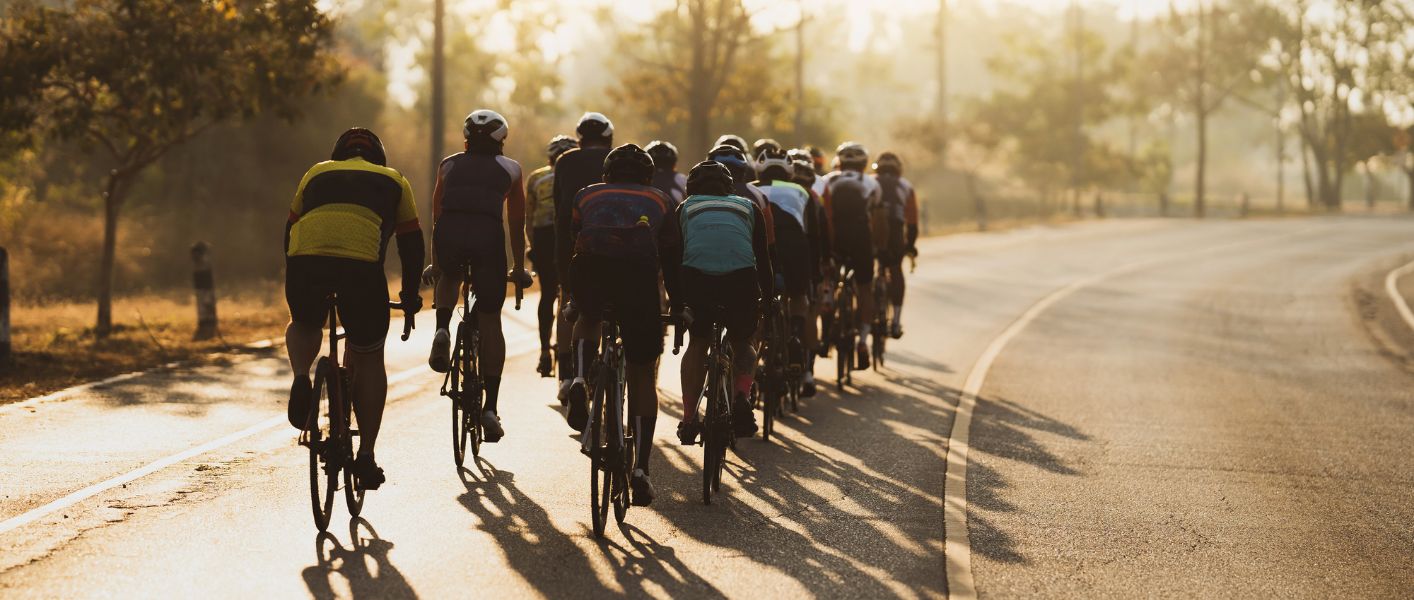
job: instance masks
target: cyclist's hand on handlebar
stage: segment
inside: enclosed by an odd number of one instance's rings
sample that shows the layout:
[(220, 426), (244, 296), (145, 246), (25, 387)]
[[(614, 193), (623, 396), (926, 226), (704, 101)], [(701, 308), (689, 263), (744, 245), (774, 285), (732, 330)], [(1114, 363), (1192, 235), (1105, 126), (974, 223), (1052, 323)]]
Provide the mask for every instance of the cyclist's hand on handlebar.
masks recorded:
[(399, 294), (402, 310), (409, 315), (415, 314), (421, 310), (423, 303), (421, 296), (415, 291), (410, 292), (405, 290)]
[(440, 268), (436, 265), (428, 265), (423, 271), (421, 280), (424, 286), (433, 286), (442, 274)]
[(533, 283), (533, 277), (525, 268), (519, 268), (513, 270), (510, 274), (510, 280), (519, 288), (524, 289), (530, 287)]

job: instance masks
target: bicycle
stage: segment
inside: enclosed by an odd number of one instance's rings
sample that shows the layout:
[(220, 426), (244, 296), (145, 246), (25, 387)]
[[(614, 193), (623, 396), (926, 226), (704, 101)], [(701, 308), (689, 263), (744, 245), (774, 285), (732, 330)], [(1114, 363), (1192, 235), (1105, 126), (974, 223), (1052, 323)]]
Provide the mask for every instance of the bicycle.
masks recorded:
[(888, 300), (888, 270), (882, 270), (883, 272), (874, 280), (873, 289), (875, 308), (871, 333), (871, 347), (872, 367), (875, 372), (879, 372), (883, 366), (887, 340), (890, 336), (890, 325), (887, 314)]
[(630, 505), (629, 476), (636, 461), (636, 446), (632, 428), (627, 425), (625, 406), (627, 392), (625, 372), (626, 363), (618, 323), (612, 306), (605, 306), (601, 318), (600, 351), (589, 371), (587, 382), (591, 389), (590, 417), (582, 437), (590, 462), (591, 498), (591, 522), (595, 536), (602, 538), (607, 524), (609, 508), (613, 509), (616, 522), (623, 523)]
[[(352, 429), (352, 381), (348, 369), (340, 363), (339, 342), (347, 336), (338, 329), (337, 297), (331, 295), (328, 317), (329, 341), (328, 355), (318, 358), (313, 383), (313, 404), (297, 443), (309, 449), (309, 468), (312, 508), (316, 526), (321, 533), (327, 531), (335, 497), (341, 478), (346, 505), (352, 518), (360, 515), (366, 492), (350, 469), (354, 459), (353, 438), (359, 436), (358, 430)], [(401, 340), (406, 341), (415, 325), (414, 316), (406, 312)], [(403, 304), (389, 303), (389, 309), (402, 310)], [(321, 419), (320, 406), (327, 406), (327, 412)]]
[(856, 292), (853, 269), (847, 266), (840, 268), (840, 278), (837, 283), (838, 295), (835, 302), (833, 322), (837, 369), (837, 389), (842, 391), (847, 383), (852, 385), (852, 371), (855, 367), (855, 349), (858, 336), (858, 329), (855, 320), (855, 312)]
[[(479, 372), (479, 359), (480, 333), (477, 324), (467, 319), (475, 300), (475, 294), (470, 283), (472, 274), (469, 265), (463, 276), (462, 288), (463, 304), (448, 368), (439, 394), (452, 399), (452, 442), (454, 462), (457, 467), (463, 467), (468, 445), (475, 460), (478, 456), (484, 435), (482, 420), (483, 382)], [(516, 285), (515, 309), (520, 310), (523, 298), (523, 288)]]
[(789, 395), (787, 378), (789, 363), (785, 313), (783, 304), (779, 300), (771, 302), (766, 319), (766, 334), (760, 355), (761, 362), (758, 368), (757, 385), (753, 386), (752, 404), (761, 406), (763, 412), (762, 439), (768, 442), (773, 433), (775, 420), (783, 414), (783, 398)]
[[(697, 401), (698, 422), (703, 424), (702, 434), (698, 444), (704, 446), (703, 471), (703, 503), (709, 505), (713, 494), (720, 491), (721, 477), (728, 448), (735, 448), (735, 436), (732, 411), (732, 357), (731, 344), (725, 339), (726, 333), (725, 328), (719, 320), (714, 320), (708, 342), (706, 361), (708, 372), (702, 395)], [(691, 309), (686, 309), (676, 337), (674, 355), (678, 354), (682, 336), (682, 329), (692, 325), (693, 316)], [(717, 306), (717, 315), (726, 314), (726, 307)]]

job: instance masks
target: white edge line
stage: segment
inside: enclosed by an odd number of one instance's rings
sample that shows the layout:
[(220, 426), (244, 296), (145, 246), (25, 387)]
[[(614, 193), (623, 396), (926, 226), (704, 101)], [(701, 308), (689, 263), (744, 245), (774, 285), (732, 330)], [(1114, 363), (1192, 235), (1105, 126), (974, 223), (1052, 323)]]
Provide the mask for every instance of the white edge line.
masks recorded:
[[(288, 421), (284, 415), (265, 420), (239, 431), (175, 454), (157, 460), (135, 470), (91, 485), (4, 521), (0, 523), (0, 535), (32, 523), (55, 512), (69, 507), (94, 496), (186, 460), (217, 449), (273, 428)], [(427, 366), (418, 366), (388, 375), (388, 385), (394, 385), (428, 372)], [(507, 358), (523, 355), (537, 349), (538, 344), (532, 343), (512, 350), (508, 347)], [(538, 342), (536, 335), (521, 335), (511, 338), (518, 342), (524, 340)], [(118, 380), (134, 377), (143, 373), (131, 373)], [(110, 381), (87, 384), (91, 388)], [(76, 388), (70, 388), (69, 393), (83, 391)]]
[(1314, 226), (1294, 232), (1211, 247), (1201, 251), (1169, 256), (1161, 256), (1124, 265), (1071, 283), (1053, 291), (1035, 303), (988, 345), (970, 371), (964, 384), (949, 437), (944, 488), (944, 508), (946, 579), (949, 598), (970, 600), (978, 597), (971, 564), (970, 539), (967, 516), (968, 504), (966, 491), (970, 428), (976, 402), (993, 364), (1010, 341), (1050, 307), (1079, 290), (1117, 276), (1176, 259), (1191, 258), (1197, 254), (1214, 253), (1302, 235), (1320, 228)]
[(1414, 261), (1398, 268), (1393, 270), (1385, 277), (1385, 289), (1404, 321), (1410, 328), (1414, 330), (1414, 312), (1398, 289), (1398, 279), (1414, 271)]

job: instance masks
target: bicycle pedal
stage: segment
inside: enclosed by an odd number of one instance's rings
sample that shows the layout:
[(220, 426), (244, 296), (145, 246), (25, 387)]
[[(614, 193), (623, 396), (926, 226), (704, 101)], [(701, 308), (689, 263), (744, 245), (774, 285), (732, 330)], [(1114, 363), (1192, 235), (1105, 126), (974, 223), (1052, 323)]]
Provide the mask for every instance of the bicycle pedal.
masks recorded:
[(349, 432), (351, 436), (360, 436), (360, 434), (359, 430), (353, 429), (352, 428)]

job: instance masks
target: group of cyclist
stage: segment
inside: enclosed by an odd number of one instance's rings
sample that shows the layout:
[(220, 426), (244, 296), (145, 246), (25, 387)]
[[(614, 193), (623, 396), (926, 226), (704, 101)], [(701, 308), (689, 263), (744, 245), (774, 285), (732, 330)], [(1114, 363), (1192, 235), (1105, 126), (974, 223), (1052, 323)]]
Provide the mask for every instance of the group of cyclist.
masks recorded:
[(464, 284), (476, 297), (464, 318), (478, 330), (484, 441), (497, 442), (505, 435), (497, 404), (506, 351), (500, 319), (508, 281), (522, 289), (533, 283), (523, 261), (527, 254), (540, 279), (538, 373), (559, 379), (559, 398), (571, 428), (583, 432), (589, 417), (589, 370), (595, 359), (603, 318), (616, 322), (623, 348), (628, 409), (637, 458), (630, 480), (633, 505), (652, 503), (651, 455), (658, 410), (658, 362), (664, 350), (664, 310), (690, 332), (680, 371), (684, 416), (676, 431), (682, 445), (694, 444), (703, 432), (696, 405), (704, 390), (708, 341), (714, 323), (724, 327), (734, 365), (732, 427), (738, 437), (757, 432), (752, 396), (766, 315), (782, 315), (799, 350), (790, 356), (803, 373), (800, 396), (815, 395), (814, 358), (826, 355), (839, 273), (853, 273), (857, 298), (857, 366), (869, 366), (868, 340), (875, 313), (873, 286), (876, 264), (888, 280), (888, 335), (902, 337), (903, 257), (916, 253), (919, 203), (896, 154), (881, 154), (869, 174), (869, 153), (858, 142), (840, 144), (828, 173), (823, 152), (810, 147), (789, 149), (768, 138), (749, 145), (739, 136), (725, 135), (686, 174), (677, 171), (678, 149), (668, 142), (614, 145), (614, 124), (593, 111), (580, 118), (573, 137), (557, 135), (546, 146), (547, 164), (526, 175), (518, 162), (502, 154), (509, 122), (493, 110), (476, 110), (464, 121), (465, 148), (439, 163), (432, 198), (432, 262), (424, 270), (424, 239), (410, 185), (388, 162), (381, 141), (368, 129), (354, 128), (339, 136), (329, 160), (312, 166), (298, 186), (286, 225), (287, 300), (292, 314), (286, 340), (294, 379), (290, 389), (289, 421), (302, 429), (315, 402), (308, 373), (320, 346), (323, 322), (334, 300), (348, 338), (347, 355), (361, 440), (352, 468), (363, 488), (376, 489), (386, 480), (373, 455), (387, 387), (382, 350), (389, 324), (387, 288), (382, 266), (390, 240), (396, 238), (402, 269), (400, 301), (409, 315), (421, 309), (419, 285), (433, 286), (436, 324), (428, 366), (441, 373), (450, 369), (451, 319)]

